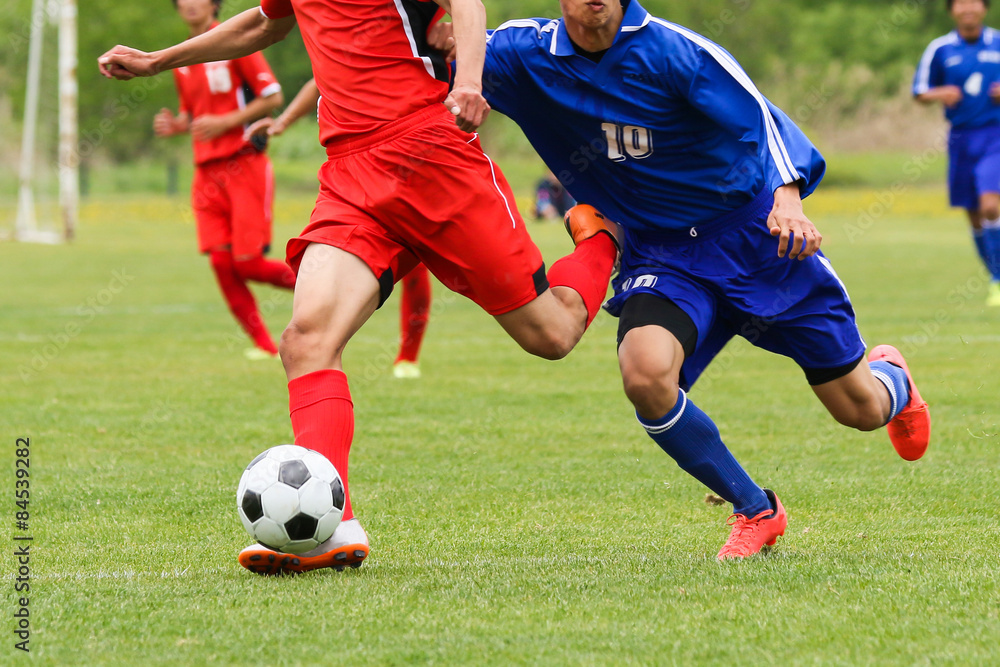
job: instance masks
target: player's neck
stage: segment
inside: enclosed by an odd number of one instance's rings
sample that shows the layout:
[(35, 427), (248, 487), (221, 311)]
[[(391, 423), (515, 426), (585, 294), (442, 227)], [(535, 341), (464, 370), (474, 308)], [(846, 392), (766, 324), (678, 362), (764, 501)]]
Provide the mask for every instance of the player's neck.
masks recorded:
[(981, 25), (969, 26), (957, 26), (957, 32), (962, 39), (967, 42), (975, 42), (979, 40), (984, 30), (984, 25), (980, 24)]
[(189, 31), (189, 38), (194, 38), (208, 31), (215, 22), (215, 17), (210, 17), (197, 23), (188, 23)]

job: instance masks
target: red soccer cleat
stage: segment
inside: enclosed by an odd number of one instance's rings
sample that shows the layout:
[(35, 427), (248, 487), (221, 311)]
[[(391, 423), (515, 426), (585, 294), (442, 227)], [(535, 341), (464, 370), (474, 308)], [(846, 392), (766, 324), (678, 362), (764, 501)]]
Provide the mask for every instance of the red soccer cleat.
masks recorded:
[(868, 362), (883, 360), (903, 369), (906, 374), (910, 392), (909, 401), (904, 409), (897, 414), (886, 426), (891, 441), (898, 454), (907, 461), (914, 461), (921, 458), (928, 448), (931, 431), (931, 420), (927, 403), (921, 397), (905, 360), (898, 349), (890, 345), (879, 345), (872, 349), (868, 356)]
[(620, 253), (624, 234), (620, 225), (608, 219), (592, 206), (585, 204), (578, 204), (569, 209), (564, 216), (565, 228), (572, 238), (575, 245), (602, 232), (607, 233), (613, 240)]
[(730, 536), (717, 555), (718, 561), (741, 559), (757, 553), (766, 545), (770, 546), (776, 543), (777, 537), (783, 536), (788, 523), (786, 511), (772, 490), (763, 489), (775, 510), (767, 510), (750, 519), (741, 514), (732, 514), (727, 523), (733, 527)]
[(340, 523), (332, 538), (313, 550), (300, 555), (278, 552), (258, 544), (246, 547), (239, 553), (239, 564), (258, 575), (270, 575), (296, 574), (318, 569), (329, 568), (341, 571), (346, 567), (357, 568), (361, 566), (369, 551), (368, 537), (356, 518)]

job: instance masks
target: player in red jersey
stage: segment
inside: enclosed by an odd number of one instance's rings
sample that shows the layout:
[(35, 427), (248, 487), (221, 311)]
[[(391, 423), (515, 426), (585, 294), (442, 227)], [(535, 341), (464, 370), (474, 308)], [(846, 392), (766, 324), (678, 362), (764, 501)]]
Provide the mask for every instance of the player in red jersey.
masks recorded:
[[(482, 72), (485, 55), (485, 11), (480, 0), (355, 0), (351, 2), (318, 2), (314, 0), (264, 0), (260, 9), (249, 10), (196, 38), (153, 54), (118, 45), (97, 59), (103, 75), (125, 80), (187, 65), (253, 53), (285, 37), (297, 21), (310, 56), (320, 93), (320, 136), (329, 157), (320, 171), (321, 190), (308, 227), (287, 245), (288, 260), (297, 273), (292, 320), (282, 336), (281, 354), (288, 379), (291, 418), (296, 444), (324, 453), (339, 471), (347, 489), (348, 457), (354, 426), (353, 406), (342, 364), (343, 348), (389, 294), (395, 280), (422, 261), (445, 286), (479, 303), (528, 352), (549, 359), (563, 358), (574, 346), (602, 305), (619, 246), (617, 226), (586, 207), (566, 221), (577, 248), (545, 272), (540, 252), (529, 237), (504, 176), (482, 150), (475, 132), (490, 111), (483, 94)], [(347, 494), (343, 521), (330, 541), (299, 557), (253, 545), (240, 553), (240, 564), (256, 573), (271, 574), (360, 565), (369, 552), (367, 536), (355, 517)], [(426, 27), (439, 16), (439, 6), (452, 15), (458, 64), (451, 92), (445, 59), (426, 44)]]
[[(261, 53), (254, 53), (238, 59), (193, 65), (173, 70), (180, 103), (177, 116), (163, 108), (154, 119), (154, 130), (160, 138), (188, 132), (192, 135), (196, 169), (192, 187), (192, 206), (196, 217), (200, 252), (208, 255), (212, 269), (231, 312), (256, 345), (245, 354), (252, 359), (277, 356), (277, 348), (261, 317), (247, 281), (262, 282), (289, 289), (294, 286), (295, 275), (286, 264), (263, 258), (271, 240), (273, 196), (273, 176), (270, 163), (264, 151), (267, 142), (249, 142), (243, 138), (244, 125), (269, 114), (283, 103), (281, 88)], [(215, 28), (222, 0), (174, 0), (174, 4), (193, 38)]]
[[(429, 318), (432, 293), (430, 274), (424, 264), (418, 264), (401, 280), (402, 288), (400, 310), (400, 346), (393, 368), (393, 376), (402, 379), (415, 379), (421, 376), (418, 360), (419, 353)], [(265, 117), (255, 122), (247, 128), (245, 135), (247, 139), (280, 136), (293, 123), (310, 113), (315, 113), (321, 95), (314, 79), (309, 79), (283, 112), (275, 118)]]

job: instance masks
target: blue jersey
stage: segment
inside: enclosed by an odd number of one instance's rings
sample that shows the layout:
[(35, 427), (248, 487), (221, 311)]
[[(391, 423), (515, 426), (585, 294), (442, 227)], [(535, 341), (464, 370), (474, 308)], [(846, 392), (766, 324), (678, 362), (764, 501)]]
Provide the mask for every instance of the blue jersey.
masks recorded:
[(826, 167), (821, 155), (789, 118), (764, 98), (730, 54), (709, 40), (682, 27), (651, 16), (636, 0), (630, 1), (614, 43), (597, 64), (576, 52), (561, 18), (508, 21), (489, 36), (484, 74), (484, 95), (495, 109), (515, 120), (536, 150), (576, 200), (591, 204), (626, 227), (637, 230), (685, 229), (709, 222), (752, 201), (760, 191), (799, 181), (803, 197), (815, 189)]
[(931, 88), (948, 85), (961, 87), (963, 95), (962, 100), (953, 108), (945, 108), (946, 116), (954, 128), (963, 129), (981, 127), (1000, 123), (1000, 106), (991, 100), (988, 93), (991, 84), (1000, 81), (1000, 33), (993, 29), (985, 27), (976, 43), (965, 42), (956, 30), (932, 41), (923, 54), (915, 74), (912, 91), (915, 96), (925, 93)]

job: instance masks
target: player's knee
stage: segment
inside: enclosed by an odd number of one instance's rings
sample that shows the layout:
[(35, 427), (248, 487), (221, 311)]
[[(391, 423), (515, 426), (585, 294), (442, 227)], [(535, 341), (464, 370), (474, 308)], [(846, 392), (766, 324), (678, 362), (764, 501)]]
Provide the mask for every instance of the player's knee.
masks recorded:
[(634, 367), (622, 370), (623, 387), (626, 396), (637, 410), (642, 414), (659, 416), (668, 412), (675, 405), (679, 395), (679, 380), (676, 374), (667, 368)]
[(232, 254), (226, 251), (214, 250), (209, 253), (209, 261), (212, 268), (216, 273), (231, 272), (234, 270), (234, 266)]
[(547, 360), (559, 360), (565, 358), (572, 350), (577, 342), (576, 338), (556, 332), (551, 332), (547, 331), (538, 336), (526, 344), (521, 345), (529, 353)]
[(257, 262), (254, 260), (233, 260), (233, 267), (235, 271), (244, 281), (251, 280), (257, 277)]
[(995, 220), (1000, 217), (1000, 202), (984, 205), (980, 210), (983, 219), (988, 220)]

